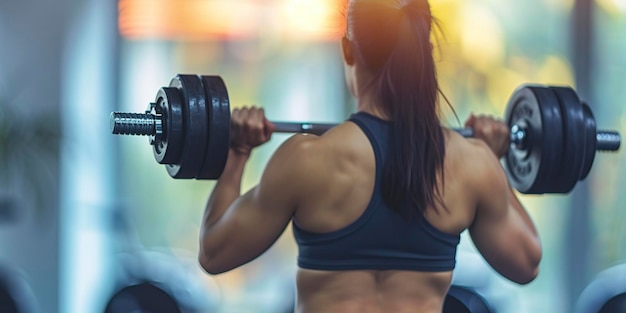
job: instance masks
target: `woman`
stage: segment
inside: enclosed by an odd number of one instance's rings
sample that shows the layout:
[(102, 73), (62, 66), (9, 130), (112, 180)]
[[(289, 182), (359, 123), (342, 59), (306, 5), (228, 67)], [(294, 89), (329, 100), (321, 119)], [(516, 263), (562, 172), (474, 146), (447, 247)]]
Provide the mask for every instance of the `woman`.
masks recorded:
[(231, 270), (256, 258), (272, 245), (289, 223), (293, 221), (294, 235), (299, 246), (297, 283), (298, 291), (297, 312), (441, 312), (446, 293), (450, 285), (460, 233), (468, 229), (477, 248), (493, 268), (506, 278), (521, 284), (531, 282), (537, 275), (541, 249), (537, 233), (528, 215), (512, 191), (498, 160), (508, 148), (508, 129), (503, 123), (484, 117), (470, 117), (466, 126), (474, 128), (477, 139), (467, 139), (441, 126), (438, 116), (438, 87), (430, 40), (432, 18), (427, 0), (351, 0), (348, 7), (346, 34), (341, 43), (348, 87), (358, 101), (358, 111), (347, 121), (321, 136), (295, 135), (285, 142), (270, 160), (257, 187), (240, 196), (240, 186), (243, 169), (253, 148), (269, 140), (274, 128), (259, 108), (233, 111), (231, 146), (227, 165), (208, 202), (200, 238), (200, 263), (208, 273), (215, 274)]

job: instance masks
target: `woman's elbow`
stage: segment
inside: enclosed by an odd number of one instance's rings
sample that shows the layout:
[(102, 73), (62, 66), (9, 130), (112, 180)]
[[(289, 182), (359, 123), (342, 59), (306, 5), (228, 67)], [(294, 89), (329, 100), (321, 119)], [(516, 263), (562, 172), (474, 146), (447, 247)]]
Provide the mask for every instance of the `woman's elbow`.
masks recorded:
[(216, 261), (214, 250), (208, 246), (208, 243), (202, 240), (205, 237), (201, 237), (199, 250), (198, 257), (198, 261), (200, 265), (205, 272), (209, 274), (214, 275), (222, 273)]
[(228, 270), (216, 263), (213, 258), (212, 258), (208, 255), (206, 253), (200, 252), (199, 257), (198, 255), (198, 260), (201, 267), (205, 272), (211, 275), (216, 275), (221, 274), (227, 271)]
[(202, 234), (199, 239), (199, 244), (198, 261), (202, 269), (208, 274), (215, 275), (223, 273), (224, 271), (220, 269), (220, 267), (216, 259), (219, 252), (219, 248), (215, 246), (214, 241), (210, 241), (203, 228)]
[(530, 283), (536, 279), (539, 273), (539, 268), (538, 266), (530, 269), (524, 273), (519, 273), (519, 275), (516, 275), (515, 279), (513, 279), (514, 282), (521, 285), (525, 285)]
[(538, 245), (532, 249), (528, 256), (528, 259), (526, 267), (520, 274), (517, 278), (515, 282), (519, 284), (525, 285), (530, 283), (536, 279), (539, 273), (540, 262), (542, 257), (542, 252), (541, 247), (542, 246)]

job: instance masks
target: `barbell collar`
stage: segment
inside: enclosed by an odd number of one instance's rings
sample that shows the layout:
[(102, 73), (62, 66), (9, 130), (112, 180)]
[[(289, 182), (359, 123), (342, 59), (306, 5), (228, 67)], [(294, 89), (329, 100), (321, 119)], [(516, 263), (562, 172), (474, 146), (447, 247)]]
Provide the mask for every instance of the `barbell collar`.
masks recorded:
[(514, 125), (511, 127), (510, 134), (510, 142), (519, 150), (525, 150), (527, 147), (526, 143), (526, 139), (528, 135), (526, 129), (518, 125)]

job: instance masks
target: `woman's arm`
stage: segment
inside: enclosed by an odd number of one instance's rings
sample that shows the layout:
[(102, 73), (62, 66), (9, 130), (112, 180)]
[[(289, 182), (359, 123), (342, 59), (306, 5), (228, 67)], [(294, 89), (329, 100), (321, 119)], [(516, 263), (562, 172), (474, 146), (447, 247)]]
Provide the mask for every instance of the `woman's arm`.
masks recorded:
[(509, 185), (505, 174), (498, 161), (490, 151), (485, 151), (481, 159), (480, 180), (476, 182), (475, 187), (477, 191), (478, 201), (474, 220), (469, 229), (474, 244), (489, 264), (499, 273), (508, 279), (520, 284), (526, 284), (535, 279), (538, 274), (538, 268), (542, 253), (541, 244), (536, 230), (528, 214)]
[(509, 131), (505, 124), (490, 118), (471, 116), (466, 125), (474, 129), (476, 137), (482, 139), (485, 144), (477, 147), (474, 163), (480, 172), (480, 179), (476, 183), (478, 202), (475, 219), (470, 228), (470, 233), (477, 248), (494, 269), (507, 278), (518, 283), (524, 284), (534, 280), (538, 273), (538, 268), (542, 253), (540, 240), (536, 229), (529, 215), (510, 186), (498, 159), (506, 152), (509, 146)]
[(231, 148), (225, 169), (208, 201), (202, 222), (200, 235), (199, 262), (208, 273), (217, 274), (228, 271), (251, 261), (267, 250), (280, 236), (290, 221), (301, 196), (302, 190), (306, 190), (303, 169), (300, 163), (304, 159), (299, 156), (301, 137), (295, 136), (285, 142), (270, 159), (258, 185), (243, 195), (240, 195), (242, 174), (252, 148), (269, 140), (273, 126), (265, 118), (262, 110), (254, 109), (233, 112)]
[(242, 154), (230, 148), (228, 158), (223, 173), (215, 186), (207, 203), (202, 224), (203, 228), (213, 226), (223, 215), (226, 210), (241, 194), (241, 182), (244, 168), (250, 155)]

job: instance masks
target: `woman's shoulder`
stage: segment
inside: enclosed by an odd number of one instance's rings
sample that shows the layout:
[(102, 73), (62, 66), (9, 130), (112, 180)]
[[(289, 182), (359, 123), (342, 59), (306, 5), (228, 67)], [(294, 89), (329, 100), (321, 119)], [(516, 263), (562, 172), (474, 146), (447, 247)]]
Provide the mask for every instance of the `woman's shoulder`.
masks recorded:
[(308, 134), (297, 134), (291, 137), (285, 142), (281, 148), (292, 152), (315, 155), (318, 158), (325, 156), (336, 158), (341, 155), (354, 150), (361, 150), (364, 144), (370, 144), (366, 136), (362, 132), (359, 127), (352, 123), (344, 122), (332, 128), (320, 136)]
[(327, 161), (328, 151), (328, 144), (322, 136), (307, 134), (295, 134), (284, 141), (274, 153), (269, 163), (273, 163), (283, 168), (289, 168), (296, 175), (309, 175), (313, 173), (319, 173)]
[(325, 179), (330, 175), (348, 167), (352, 168), (352, 163), (360, 164), (366, 161), (366, 157), (368, 152), (373, 154), (372, 149), (366, 136), (360, 131), (358, 127), (349, 123), (342, 123), (320, 136), (307, 134), (296, 134), (287, 139), (275, 152), (271, 162), (284, 167), (290, 167), (301, 175), (305, 175), (313, 177), (320, 177)]
[(480, 180), (494, 175), (498, 175), (502, 170), (500, 162), (496, 156), (489, 147), (483, 140), (474, 138), (464, 138), (454, 130), (446, 129), (446, 166), (454, 168), (457, 177), (463, 172), (468, 179), (476, 179)]
[(291, 165), (299, 167), (303, 163), (307, 164), (310, 163), (308, 159), (315, 159), (315, 155), (319, 150), (319, 137), (314, 135), (304, 134), (295, 134), (284, 141), (274, 153), (271, 161), (277, 162), (284, 166)]
[(483, 140), (475, 138), (466, 138), (462, 136), (457, 132), (448, 128), (444, 128), (444, 130), (446, 141), (446, 152), (452, 155), (460, 157), (464, 161), (468, 161), (476, 159), (480, 160), (489, 159), (493, 161), (496, 157), (487, 144)]

